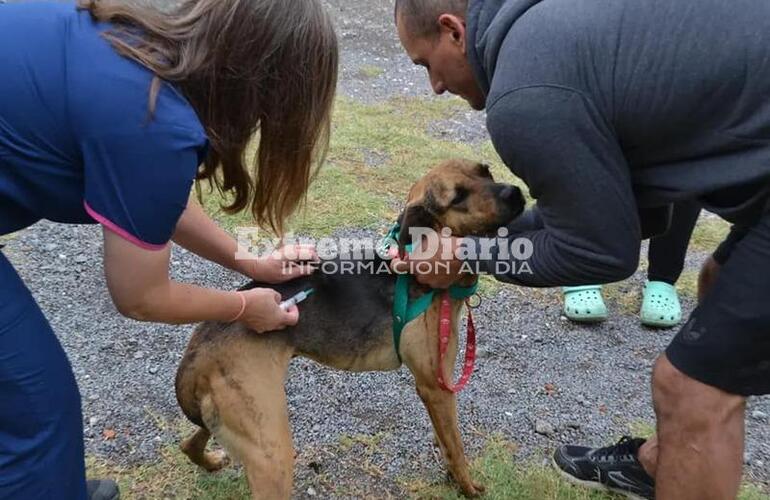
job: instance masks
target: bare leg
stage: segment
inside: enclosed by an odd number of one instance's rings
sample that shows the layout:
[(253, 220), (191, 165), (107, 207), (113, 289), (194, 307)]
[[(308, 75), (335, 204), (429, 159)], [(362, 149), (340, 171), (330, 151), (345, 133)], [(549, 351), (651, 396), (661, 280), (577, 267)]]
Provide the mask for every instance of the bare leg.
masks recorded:
[(658, 423), (659, 437), (656, 482), (656, 497), (660, 500), (698, 500), (735, 498), (740, 485), (744, 439), (745, 398), (725, 392), (692, 379), (678, 370), (662, 355), (657, 361), (653, 376), (653, 396)]
[[(704, 297), (711, 289), (719, 273), (720, 266), (712, 256), (709, 256), (702, 266), (699, 274), (697, 296), (698, 294), (698, 303), (702, 302)], [(638, 453), (638, 459), (648, 474), (656, 478), (658, 455), (659, 451), (658, 444), (658, 438), (655, 434), (643, 444)]]

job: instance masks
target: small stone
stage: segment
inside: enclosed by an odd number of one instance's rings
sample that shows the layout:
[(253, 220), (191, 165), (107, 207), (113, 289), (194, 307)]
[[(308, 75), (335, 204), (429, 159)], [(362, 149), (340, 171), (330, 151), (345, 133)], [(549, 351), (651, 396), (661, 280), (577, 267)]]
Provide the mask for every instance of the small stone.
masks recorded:
[(764, 465), (764, 462), (761, 460), (756, 460), (758, 461), (754, 462), (754, 466), (759, 469), (762, 469)]
[(321, 426), (319, 424), (315, 424), (312, 428), (313, 433), (314, 432), (317, 432), (321, 430)]
[(151, 366), (148, 370), (149, 373), (154, 375), (158, 373), (159, 369), (157, 366)]
[(743, 461), (745, 465), (752, 465), (752, 458), (753, 458), (750, 452), (746, 451), (745, 453), (744, 451), (744, 456)]
[(88, 261), (88, 257), (82, 254), (78, 254), (74, 259), (75, 262), (80, 264), (85, 263)]
[(99, 421), (99, 418), (94, 416), (89, 418), (89, 425), (90, 427), (94, 427)]
[(316, 490), (312, 487), (309, 487), (307, 490), (307, 494), (310, 496), (316, 496), (317, 494)]
[(144, 353), (141, 351), (137, 351), (133, 356), (134, 359), (138, 360), (143, 358), (144, 357)]
[(555, 434), (555, 430), (553, 426), (548, 422), (544, 420), (537, 420), (535, 427), (535, 432), (539, 434), (547, 436), (551, 436)]
[(756, 410), (751, 413), (751, 418), (758, 421), (767, 421), (768, 419), (768, 415), (762, 411)]
[(579, 395), (576, 397), (577, 403), (583, 406), (589, 406), (589, 403), (583, 395)]
[(45, 244), (44, 250), (50, 252), (51, 252), (57, 248), (58, 246), (58, 245), (54, 243), (50, 243), (46, 245)]

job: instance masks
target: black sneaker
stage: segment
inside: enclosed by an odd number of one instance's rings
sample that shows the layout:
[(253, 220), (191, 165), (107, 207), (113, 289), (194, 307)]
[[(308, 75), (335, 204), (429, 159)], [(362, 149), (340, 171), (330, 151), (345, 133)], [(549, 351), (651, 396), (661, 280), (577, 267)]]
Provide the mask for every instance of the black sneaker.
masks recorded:
[(87, 496), (88, 500), (119, 500), (120, 496), (119, 489), (117, 483), (111, 480), (86, 480), (87, 490)]
[(594, 448), (566, 445), (556, 450), (553, 457), (553, 462), (559, 472), (570, 482), (591, 488), (607, 490), (626, 495), (626, 497), (637, 500), (649, 500), (654, 499), (655, 482), (653, 478), (646, 472), (637, 458), (638, 449), (646, 440), (624, 436), (617, 444), (601, 448)]

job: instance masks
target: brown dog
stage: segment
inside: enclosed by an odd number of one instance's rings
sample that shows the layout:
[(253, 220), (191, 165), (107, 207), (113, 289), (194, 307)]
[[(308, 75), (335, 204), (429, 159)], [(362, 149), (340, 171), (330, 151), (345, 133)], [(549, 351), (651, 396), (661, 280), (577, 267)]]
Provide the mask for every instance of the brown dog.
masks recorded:
[[(396, 276), (388, 273), (316, 273), (311, 276), (277, 286), (252, 284), (248, 286), (270, 286), (286, 297), (312, 287), (316, 292), (303, 304), (300, 322), (295, 327), (265, 334), (255, 334), (240, 323), (205, 322), (196, 329), (180, 364), (176, 379), (177, 399), (186, 416), (201, 429), (181, 444), (182, 449), (192, 461), (210, 471), (220, 469), (225, 463), (225, 455), (204, 451), (211, 434), (235, 458), (243, 463), (253, 497), (269, 499), (289, 498), (292, 491), (294, 455), (284, 385), (289, 362), (295, 356), (303, 356), (332, 367), (350, 371), (381, 371), (398, 369), (400, 364), (394, 345), (392, 329), (393, 296)], [(486, 165), (453, 159), (435, 167), (411, 188), (406, 210), (402, 216), (401, 245), (405, 243), (409, 227), (451, 228), (455, 235), (488, 235), (512, 220), (523, 211), (524, 200), (517, 187), (495, 183)], [(401, 357), (414, 376), (418, 394), (428, 410), (436, 438), (451, 474), (465, 495), (476, 496), (484, 490), (471, 479), (458, 427), (455, 395), (440, 388), (436, 379), (439, 293), (425, 314), (405, 325), (400, 346)], [(452, 301), (452, 334), (444, 373), (452, 373), (458, 341), (458, 320), (462, 302)]]

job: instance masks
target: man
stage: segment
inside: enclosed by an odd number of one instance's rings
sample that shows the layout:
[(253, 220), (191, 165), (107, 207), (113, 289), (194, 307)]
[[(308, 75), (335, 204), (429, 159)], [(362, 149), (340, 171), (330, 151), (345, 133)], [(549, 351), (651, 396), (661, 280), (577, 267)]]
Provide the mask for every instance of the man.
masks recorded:
[[(641, 239), (665, 229), (667, 208), (674, 201), (694, 199), (738, 227), (717, 254), (722, 269), (714, 279), (717, 262), (709, 259), (706, 276), (716, 281), (654, 368), (652, 384), (659, 436), (651, 440), (625, 439), (616, 445), (596, 450), (569, 446), (558, 450), (554, 459), (562, 471), (576, 481), (593, 483), (641, 497), (671, 499), (735, 498), (740, 484), (746, 396), (770, 393), (770, 209), (770, 50), (770, 3), (763, 0), (646, 0), (396, 0), (396, 22), (400, 39), (411, 60), (427, 69), (434, 92), (459, 94), (476, 110), (487, 110), (487, 126), (497, 151), (508, 167), (526, 182), (538, 205), (509, 228), (511, 238), (529, 238), (535, 252), (526, 262), (531, 273), (500, 273), (498, 279), (526, 286), (565, 286), (624, 280), (637, 269)], [(452, 273), (423, 274), (417, 279), (434, 287), (447, 287), (462, 269), (462, 263), (441, 253), (428, 260), (450, 266)], [(480, 261), (481, 267), (493, 273), (504, 242), (492, 247), (492, 258)]]

